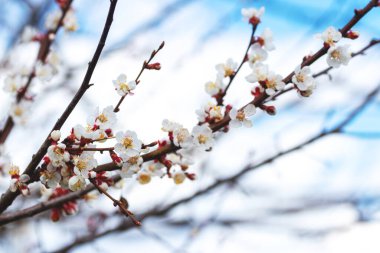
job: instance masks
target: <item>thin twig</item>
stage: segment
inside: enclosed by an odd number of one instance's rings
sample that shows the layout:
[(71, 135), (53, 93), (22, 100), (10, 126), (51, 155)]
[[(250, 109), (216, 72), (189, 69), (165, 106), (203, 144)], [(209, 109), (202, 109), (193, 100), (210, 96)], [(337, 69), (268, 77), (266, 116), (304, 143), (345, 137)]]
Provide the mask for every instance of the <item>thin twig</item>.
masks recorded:
[[(157, 50), (153, 50), (153, 51), (150, 56), (150, 58), (146, 61), (144, 61), (141, 69), (139, 73), (135, 79), (136, 84), (139, 84), (140, 80), (139, 79), (141, 76), (143, 72), (147, 67), (149, 64), (153, 59), (158, 52), (164, 47), (165, 43), (164, 40), (160, 45)], [(128, 94), (126, 94), (122, 96), (114, 109), (114, 111), (115, 113), (119, 111), (120, 110), (120, 106), (123, 101), (127, 95)]]
[(227, 92), (236, 76), (239, 72), (244, 63), (248, 60), (247, 59), (248, 52), (251, 46), (254, 39), (254, 35), (257, 28), (258, 24), (254, 24), (256, 25), (252, 25), (252, 30), (248, 45), (244, 55), (242, 59), (240, 64), (237, 69), (231, 77), (226, 87), (219, 98), (218, 96), (217, 99), (218, 105), (223, 105), (223, 100), (227, 93)]
[(118, 206), (121, 212), (131, 219), (133, 223), (137, 226), (141, 226), (141, 222), (136, 219), (133, 213), (128, 210), (127, 208), (121, 201), (117, 200), (111, 196), (108, 192), (101, 187), (97, 185), (95, 181), (91, 179), (90, 180), (90, 181), (93, 185), (99, 192), (105, 195), (110, 199), (113, 201), (113, 205), (116, 206)]

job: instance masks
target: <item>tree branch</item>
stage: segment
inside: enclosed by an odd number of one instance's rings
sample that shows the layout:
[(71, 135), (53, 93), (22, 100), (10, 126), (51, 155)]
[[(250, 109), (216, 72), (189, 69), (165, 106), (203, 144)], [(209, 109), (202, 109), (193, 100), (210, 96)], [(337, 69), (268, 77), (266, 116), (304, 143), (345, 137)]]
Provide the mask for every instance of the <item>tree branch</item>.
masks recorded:
[[(48, 148), (51, 144), (50, 139), (50, 133), (54, 130), (59, 130), (63, 125), (88, 88), (91, 87), (90, 80), (94, 71), (106, 41), (113, 20), (113, 16), (116, 6), (117, 0), (110, 0), (110, 7), (102, 34), (95, 52), (92, 59), (89, 63), (87, 71), (80, 87), (78, 91), (72, 100), (54, 126), (37, 152), (33, 157), (31, 161), (23, 173), (29, 175), (31, 179), (34, 171), (46, 153)], [(13, 192), (8, 189), (6, 193), (1, 196), (0, 203), (0, 213), (7, 209), (13, 202), (15, 198), (19, 195), (19, 191)]]
[[(198, 197), (206, 194), (220, 186), (230, 183), (233, 183), (244, 175), (265, 165), (270, 163), (279, 158), (302, 148), (322, 138), (332, 134), (341, 132), (341, 130), (355, 119), (373, 100), (380, 90), (380, 84), (373, 91), (369, 93), (359, 106), (355, 108), (352, 112), (333, 128), (327, 131), (323, 131), (315, 136), (292, 148), (277, 154), (255, 165), (247, 165), (243, 170), (232, 176), (215, 181), (214, 183), (203, 189), (198, 191), (192, 195), (172, 203), (161, 209), (154, 209), (143, 214), (141, 216), (140, 220), (151, 217), (163, 216), (178, 206), (191, 201)], [(123, 221), (115, 227), (96, 234), (89, 234), (78, 238), (72, 243), (54, 252), (55, 253), (64, 253), (76, 247), (86, 243), (91, 242), (97, 239), (116, 232), (121, 232), (133, 227), (134, 226), (130, 223)]]
[[(190, 201), (195, 198), (201, 196), (222, 185), (236, 181), (238, 179), (245, 174), (251, 171), (273, 162), (275, 160), (281, 157), (298, 150), (322, 138), (335, 133), (341, 133), (344, 127), (347, 125), (358, 116), (374, 98), (380, 89), (380, 85), (370, 93), (367, 96), (359, 106), (354, 110), (343, 120), (333, 128), (329, 130), (320, 132), (320, 133), (299, 144), (288, 150), (280, 152), (274, 156), (270, 157), (255, 165), (248, 165), (238, 173), (225, 179), (219, 179), (212, 184), (188, 197), (175, 202), (160, 210), (152, 210), (141, 215), (142, 217), (161, 216), (165, 214), (177, 206)], [(84, 190), (70, 193), (62, 197), (61, 197), (35, 205), (29, 208), (7, 214), (0, 215), (0, 225), (4, 225), (8, 223), (29, 217), (53, 208), (61, 206), (63, 203), (74, 200), (82, 196), (95, 189), (94, 185), (90, 185)], [(115, 182), (121, 179), (119, 175), (112, 178)]]

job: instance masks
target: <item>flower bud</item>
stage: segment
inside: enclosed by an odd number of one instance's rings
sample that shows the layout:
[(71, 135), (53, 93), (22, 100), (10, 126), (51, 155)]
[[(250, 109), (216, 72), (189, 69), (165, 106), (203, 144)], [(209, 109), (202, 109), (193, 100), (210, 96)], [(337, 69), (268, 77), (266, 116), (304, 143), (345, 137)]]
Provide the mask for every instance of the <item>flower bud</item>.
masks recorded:
[(56, 141), (60, 141), (59, 140), (61, 136), (61, 134), (59, 130), (56, 130), (52, 131), (50, 136), (52, 140)]
[(151, 70), (160, 70), (161, 68), (161, 67), (160, 63), (156, 62), (157, 63), (147, 64), (145, 68)]
[(359, 36), (359, 32), (357, 31), (353, 31), (351, 30), (347, 32), (346, 37), (353, 40), (358, 38)]

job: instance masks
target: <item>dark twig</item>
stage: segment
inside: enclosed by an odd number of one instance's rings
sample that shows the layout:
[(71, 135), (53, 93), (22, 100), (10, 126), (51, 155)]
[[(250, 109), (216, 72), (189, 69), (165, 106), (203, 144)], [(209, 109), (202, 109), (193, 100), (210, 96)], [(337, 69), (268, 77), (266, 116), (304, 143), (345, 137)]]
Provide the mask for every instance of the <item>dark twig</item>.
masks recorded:
[(137, 226), (141, 226), (141, 222), (137, 220), (132, 212), (130, 212), (122, 201), (117, 200), (111, 196), (108, 192), (101, 187), (97, 185), (95, 181), (90, 179), (90, 181), (97, 190), (101, 193), (105, 195), (110, 199), (113, 201), (113, 205), (116, 206), (118, 206), (121, 212), (132, 220), (133, 223)]

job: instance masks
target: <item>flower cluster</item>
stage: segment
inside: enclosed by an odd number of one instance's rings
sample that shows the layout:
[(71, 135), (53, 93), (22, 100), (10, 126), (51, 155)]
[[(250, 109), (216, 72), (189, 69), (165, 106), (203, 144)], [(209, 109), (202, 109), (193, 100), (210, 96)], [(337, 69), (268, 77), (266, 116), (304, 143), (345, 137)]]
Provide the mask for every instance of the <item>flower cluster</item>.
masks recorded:
[(76, 125), (71, 132), (63, 141), (59, 142), (62, 134), (58, 131), (53, 131), (50, 136), (52, 145), (47, 149), (47, 154), (41, 167), (40, 176), (40, 180), (46, 187), (51, 188), (59, 187), (75, 191), (83, 189), (88, 184), (90, 179), (94, 179), (101, 187), (106, 188), (113, 183), (109, 179), (108, 175), (101, 172), (95, 172), (94, 170), (97, 166), (97, 161), (94, 156), (97, 149), (95, 142), (99, 142), (113, 137), (113, 133), (112, 129), (116, 121), (116, 116), (113, 110), (113, 106), (108, 106), (100, 112), (98, 108), (89, 117), (86, 126)]
[[(340, 41), (343, 36), (340, 31), (330, 25), (322, 34), (317, 34), (316, 37), (321, 39), (324, 41), (324, 45), (328, 50), (326, 59), (327, 63), (330, 67), (337, 68), (341, 65), (347, 65), (351, 57), (351, 52), (348, 45), (340, 46), (336, 46), (336, 43)], [(356, 39), (359, 35), (358, 33), (353, 31), (349, 31), (347, 37), (351, 39)]]
[[(67, 136), (63, 139), (59, 130), (52, 131), (50, 135), (50, 145), (39, 169), (40, 182), (46, 187), (45, 191), (48, 201), (65, 195), (72, 191), (82, 190), (92, 182), (103, 194), (113, 183), (113, 172), (101, 171), (96, 158), (96, 152), (108, 154), (122, 178), (133, 178), (141, 184), (147, 184), (155, 177), (162, 178), (166, 176), (176, 184), (182, 184), (186, 179), (195, 180), (195, 174), (189, 172), (189, 167), (193, 162), (193, 154), (199, 151), (204, 152), (212, 149), (217, 130), (227, 132), (230, 127), (252, 127), (252, 122), (249, 118), (255, 114), (257, 107), (271, 115), (276, 114), (276, 107), (257, 102), (256, 97), (263, 96), (266, 99), (272, 99), (282, 91), (289, 80), (270, 70), (268, 65), (264, 63), (267, 59), (269, 52), (275, 49), (272, 31), (266, 27), (259, 37), (252, 34), (246, 54), (240, 64), (231, 59), (216, 65), (216, 80), (205, 83), (205, 89), (214, 101), (208, 103), (196, 112), (199, 122), (190, 130), (178, 123), (165, 119), (162, 123), (162, 131), (168, 134), (166, 138), (145, 145), (139, 138), (136, 132), (129, 130), (115, 132), (116, 113), (125, 96), (132, 95), (138, 84), (140, 75), (144, 69), (159, 70), (161, 67), (160, 63), (149, 63), (158, 51), (153, 51), (150, 59), (144, 62), (142, 70), (135, 80), (127, 81), (126, 74), (121, 74), (112, 82), (115, 89), (121, 98), (116, 107), (109, 106), (100, 111), (98, 107), (89, 117), (86, 125), (75, 125)], [(45, 56), (39, 56), (33, 69), (27, 73), (11, 74), (6, 77), (4, 90), (14, 95), (17, 102), (12, 105), (10, 114), (15, 122), (23, 122), (31, 100), (25, 93), (31, 79), (35, 77), (44, 82), (50, 80), (59, 71), (60, 59), (54, 51), (47, 51)], [(41, 35), (33, 28), (27, 27), (20, 38), (20, 43), (37, 42), (43, 44), (43, 40), (55, 34), (58, 25), (62, 25), (67, 31), (75, 31), (78, 26), (74, 11), (68, 7), (66, 0), (56, 0), (61, 9), (48, 15), (45, 25), (49, 32)], [(229, 87), (244, 63), (248, 63), (251, 73), (244, 78), (248, 82), (254, 84), (251, 93), (256, 100), (239, 109), (229, 105), (224, 105), (223, 101)], [(351, 53), (347, 46), (336, 46), (342, 37), (342, 33), (332, 26), (317, 37), (322, 39), (327, 53), (327, 62), (329, 66), (336, 68), (342, 65), (347, 65), (351, 57)], [(306, 62), (307, 58), (290, 76), (294, 87), (301, 96), (306, 97), (311, 95), (317, 84)], [(30, 177), (25, 174), (20, 175), (20, 169), (13, 164), (9, 170), (11, 178), (10, 190), (14, 192), (19, 191), (24, 195), (29, 194), (28, 184)], [(76, 201), (71, 201), (52, 209), (51, 219), (56, 222), (62, 216), (76, 213), (78, 209)], [(258, 9), (242, 9), (242, 15), (252, 26), (254, 34), (264, 12), (264, 7)], [(156, 151), (163, 149), (163, 153), (157, 152), (152, 159), (148, 153), (151, 147), (156, 147)], [(114, 145), (105, 148), (99, 145), (109, 140), (114, 140)], [(354, 39), (358, 37), (358, 33), (350, 31), (344, 37)], [(159, 50), (165, 45), (161, 44)]]
[(300, 67), (302, 66), (298, 66), (295, 70), (292, 79), (293, 84), (297, 87), (297, 90), (300, 95), (304, 97), (307, 97), (311, 95), (316, 86), (316, 84), (315, 79), (311, 76), (311, 72), (310, 67), (306, 66), (302, 68)]
[(9, 173), (11, 177), (10, 190), (10, 191), (15, 192), (18, 190), (24, 195), (28, 195), (30, 192), (27, 184), (30, 179), (30, 178), (28, 175), (24, 174), (20, 175), (20, 171), (18, 166), (13, 165), (9, 170)]

